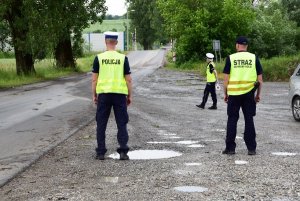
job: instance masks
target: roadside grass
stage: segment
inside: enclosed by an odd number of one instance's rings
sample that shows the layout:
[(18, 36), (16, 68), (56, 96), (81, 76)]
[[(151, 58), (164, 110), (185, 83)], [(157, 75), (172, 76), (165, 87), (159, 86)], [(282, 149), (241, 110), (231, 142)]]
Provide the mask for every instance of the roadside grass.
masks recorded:
[(265, 59), (261, 59), (261, 63), (263, 67), (263, 76), (264, 80), (271, 81), (288, 81), (290, 77), (293, 73), (295, 69), (300, 62), (300, 52), (296, 55), (283, 57), (275, 57), (271, 59), (267, 60)]
[[(300, 62), (300, 53), (292, 56), (286, 56), (276, 57), (269, 59), (260, 59), (263, 69), (263, 77), (264, 81), (273, 81), (284, 82), (289, 81), (289, 79), (292, 74), (297, 66)], [(172, 54), (168, 52), (167, 57), (168, 62), (166, 67), (170, 69), (183, 71), (192, 72), (205, 76), (206, 72), (206, 62), (204, 61), (192, 62), (188, 62), (180, 65), (176, 65), (172, 60)], [(216, 69), (218, 73), (218, 76), (221, 80), (223, 77), (223, 69), (225, 65), (225, 58), (220, 62), (216, 62)]]
[[(168, 62), (166, 66), (168, 69), (173, 70), (179, 71), (190, 72), (198, 74), (201, 76), (206, 76), (206, 65), (207, 65), (205, 60), (201, 61), (191, 61), (180, 65), (176, 65), (172, 60), (172, 53), (170, 52), (168, 52), (167, 56), (167, 60)], [(218, 73), (218, 77), (219, 79), (223, 79), (223, 75), (222, 73), (224, 66), (225, 62), (223, 60), (220, 62), (215, 62), (216, 66), (216, 69)]]
[(23, 76), (17, 76), (15, 66), (15, 59), (0, 59), (0, 88), (8, 88), (15, 87), (27, 84), (35, 83), (43, 81), (50, 80), (65, 76), (91, 71), (94, 56), (88, 56), (86, 57), (80, 58), (76, 60), (77, 65), (76, 69), (67, 68), (63, 69), (55, 67), (53, 59), (46, 59), (35, 63), (35, 67), (36, 73), (35, 75)]

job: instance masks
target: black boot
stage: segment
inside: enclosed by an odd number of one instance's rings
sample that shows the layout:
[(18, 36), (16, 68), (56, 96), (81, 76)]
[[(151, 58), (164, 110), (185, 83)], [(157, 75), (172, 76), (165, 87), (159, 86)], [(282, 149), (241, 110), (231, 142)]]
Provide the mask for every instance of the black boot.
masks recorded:
[(195, 105), (198, 107), (202, 109), (204, 109), (204, 105), (202, 104), (198, 105)]
[(126, 153), (122, 152), (120, 154), (120, 160), (129, 160), (129, 157)]
[(212, 105), (212, 106), (207, 109), (213, 110), (216, 110), (217, 108), (217, 106), (216, 105)]

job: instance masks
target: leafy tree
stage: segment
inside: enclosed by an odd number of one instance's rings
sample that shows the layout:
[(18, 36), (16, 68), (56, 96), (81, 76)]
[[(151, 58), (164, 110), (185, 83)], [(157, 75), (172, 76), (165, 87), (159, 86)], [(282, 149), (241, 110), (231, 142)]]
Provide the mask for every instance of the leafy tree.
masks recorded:
[(0, 7), (0, 19), (1, 23), (8, 24), (9, 29), (12, 40), (12, 44), (14, 48), (15, 55), (16, 61), (16, 70), (18, 75), (26, 75), (30, 74), (35, 73), (33, 56), (31, 48), (30, 37), (30, 33), (29, 35), (30, 29), (29, 24), (28, 17), (25, 13), (28, 8), (25, 0), (2, 0)]
[(296, 22), (298, 27), (297, 29), (296, 40), (296, 44), (297, 50), (300, 50), (300, 1), (298, 0), (282, 0), (282, 5), (287, 11), (288, 16), (290, 20), (292, 20)]
[(292, 54), (296, 52), (296, 43), (295, 38), (297, 30), (297, 27), (295, 22), (289, 20), (286, 12), (279, 3), (271, 3), (267, 6), (262, 6), (256, 9), (256, 19), (253, 24), (251, 34), (249, 34), (251, 39), (251, 49), (256, 53), (262, 57), (266, 57), (267, 58), (280, 55)]
[(2, 23), (0, 20), (0, 52), (4, 52), (9, 51), (11, 50), (9, 45), (10, 43), (9, 37), (10, 33), (9, 28), (8, 30), (8, 25), (3, 21)]
[(248, 36), (251, 30), (251, 27), (255, 19), (255, 15), (252, 9), (251, 3), (250, 5), (248, 1), (239, 0), (241, 1), (231, 0), (225, 0), (221, 10), (222, 16), (216, 27), (216, 32), (218, 36), (221, 40), (223, 51), (222, 49), (223, 54), (227, 55), (235, 52), (235, 43), (236, 37), (241, 35)]
[(57, 62), (57, 66), (62, 67), (75, 67), (75, 60), (74, 51), (79, 52), (82, 41), (81, 33), (83, 29), (87, 27), (89, 23), (93, 23), (97, 21), (101, 22), (107, 9), (104, 4), (106, 0), (54, 0), (50, 1), (46, 0), (21, 0), (2, 0), (0, 7), (0, 24), (7, 23), (9, 26), (9, 31), (12, 38), (12, 46), (13, 44), (16, 60), (17, 75), (35, 73), (34, 66), (34, 60), (44, 58), (48, 51), (53, 51)]
[(143, 46), (145, 50), (152, 49), (152, 45), (157, 39), (160, 35), (159, 33), (163, 30), (162, 24), (163, 24), (161, 20), (159, 10), (157, 9), (156, 0), (127, 0), (127, 3), (131, 3), (129, 5), (129, 17), (131, 20), (132, 28), (135, 28), (137, 33), (137, 41)]
[(221, 40), (222, 50), (222, 54), (228, 54), (234, 51), (234, 40), (239, 35), (245, 35), (250, 31), (251, 21), (255, 19), (252, 10), (251, 2), (243, 0), (226, 0), (222, 1), (216, 0), (157, 0), (159, 8), (165, 21), (166, 29), (169, 35), (176, 40), (176, 44), (177, 62), (182, 63), (191, 60), (201, 60), (207, 51), (212, 51), (212, 40), (217, 39)]
[(300, 1), (298, 0), (282, 0), (282, 6), (287, 9), (287, 11), (289, 18), (290, 19), (298, 23), (297, 24), (299, 27), (300, 25)]
[(89, 23), (102, 22), (106, 12), (107, 8), (104, 4), (105, 4), (105, 0), (51, 0), (53, 1), (44, 0), (43, 4), (46, 6), (45, 14), (48, 13), (47, 20), (49, 28), (47, 27), (51, 34), (54, 39), (53, 41), (54, 45), (54, 53), (58, 68), (59, 67), (75, 67), (74, 53), (72, 48), (76, 48), (78, 53), (78, 49), (81, 45), (82, 41), (82, 30), (87, 27), (88, 27)]

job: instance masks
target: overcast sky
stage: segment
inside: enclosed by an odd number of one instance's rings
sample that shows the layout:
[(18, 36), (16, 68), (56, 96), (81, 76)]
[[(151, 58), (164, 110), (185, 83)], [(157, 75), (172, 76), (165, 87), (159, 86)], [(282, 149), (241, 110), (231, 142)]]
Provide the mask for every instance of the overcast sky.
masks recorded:
[(122, 15), (126, 13), (126, 11), (125, 0), (106, 0), (106, 4), (105, 4), (108, 8), (107, 14), (114, 15), (122, 16)]

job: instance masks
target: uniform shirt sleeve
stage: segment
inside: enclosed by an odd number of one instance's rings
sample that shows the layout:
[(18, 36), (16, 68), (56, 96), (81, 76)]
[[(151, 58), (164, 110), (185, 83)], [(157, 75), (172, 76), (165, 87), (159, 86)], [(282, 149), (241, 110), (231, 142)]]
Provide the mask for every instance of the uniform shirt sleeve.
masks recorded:
[(211, 73), (213, 73), (214, 69), (215, 70), (213, 65), (211, 64), (209, 64), (210, 72)]
[(223, 73), (228, 74), (230, 74), (230, 70), (231, 66), (230, 58), (229, 55), (226, 59), (225, 66), (223, 70)]
[(93, 63), (92, 72), (95, 73), (99, 73), (99, 64), (98, 57), (96, 56)]
[(124, 67), (124, 75), (132, 74), (131, 73), (129, 62), (127, 56), (125, 56)]
[(259, 59), (256, 55), (256, 67), (257, 75), (261, 75), (263, 72), (263, 70)]

